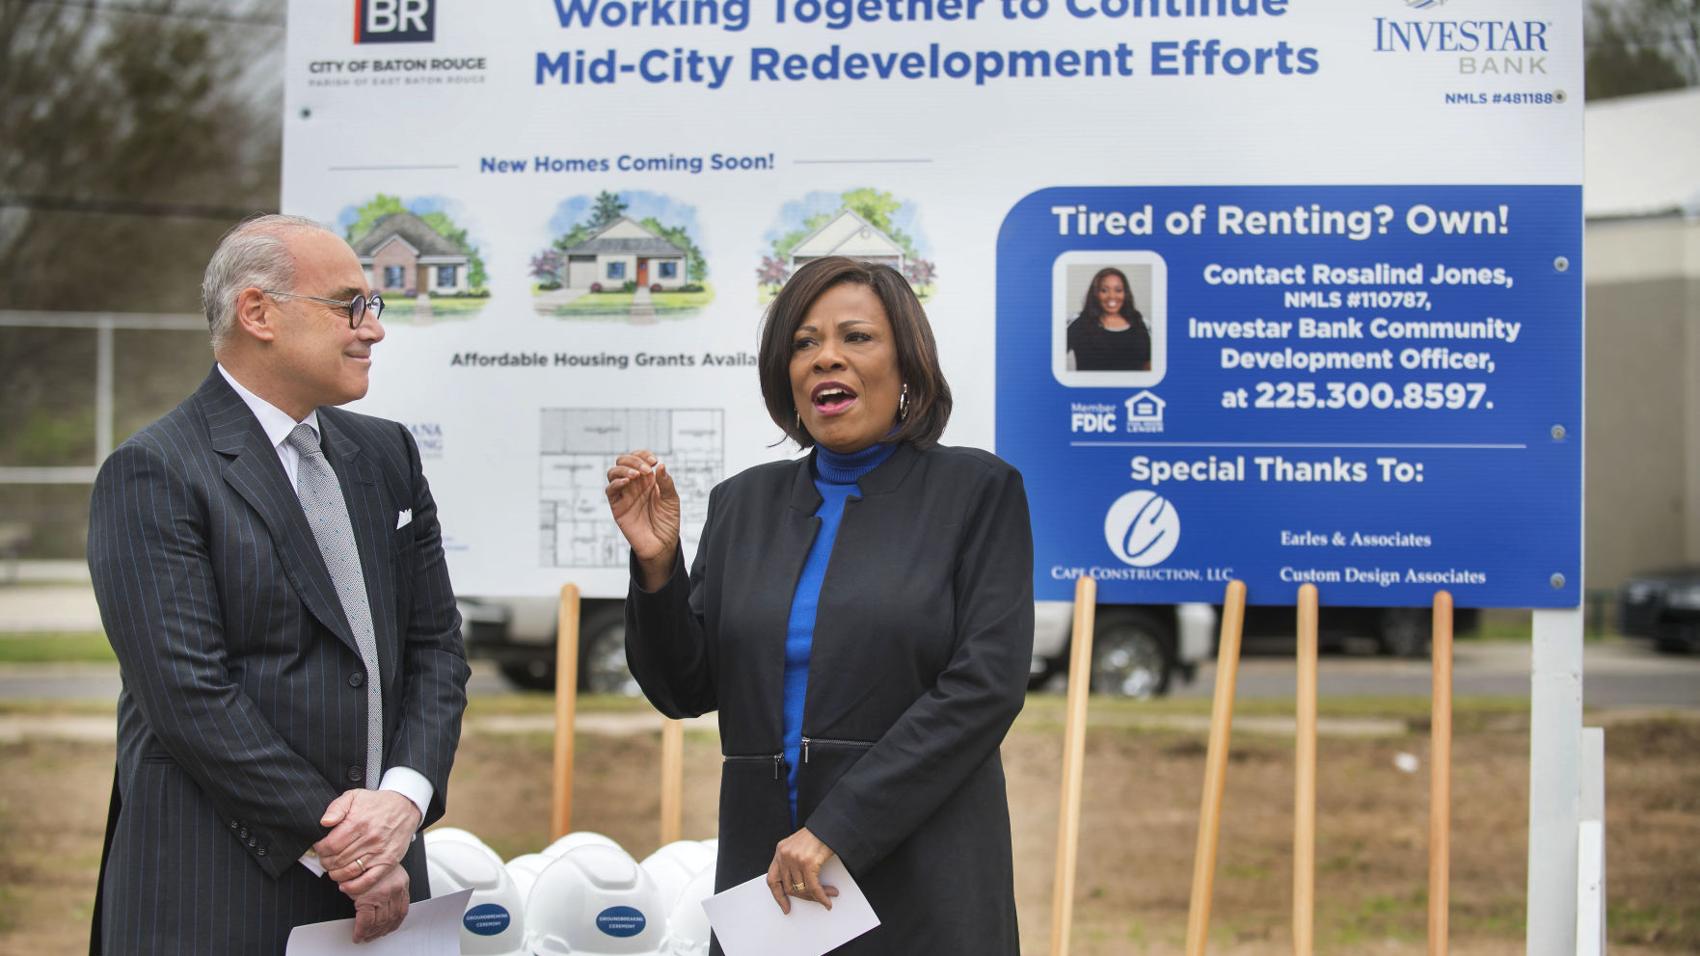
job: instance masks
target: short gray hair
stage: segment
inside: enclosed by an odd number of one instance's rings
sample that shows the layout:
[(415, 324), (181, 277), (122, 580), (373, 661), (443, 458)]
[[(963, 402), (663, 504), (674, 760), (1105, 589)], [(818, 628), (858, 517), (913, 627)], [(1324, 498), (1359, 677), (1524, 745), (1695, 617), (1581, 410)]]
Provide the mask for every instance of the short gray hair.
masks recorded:
[(202, 301), (215, 353), (223, 347), (235, 325), (235, 297), (248, 287), (286, 291), (293, 282), (295, 261), (284, 240), (289, 232), (300, 230), (330, 231), (320, 224), (307, 218), (277, 214), (267, 214), (249, 218), (238, 224), (224, 235), (207, 265), (201, 289)]

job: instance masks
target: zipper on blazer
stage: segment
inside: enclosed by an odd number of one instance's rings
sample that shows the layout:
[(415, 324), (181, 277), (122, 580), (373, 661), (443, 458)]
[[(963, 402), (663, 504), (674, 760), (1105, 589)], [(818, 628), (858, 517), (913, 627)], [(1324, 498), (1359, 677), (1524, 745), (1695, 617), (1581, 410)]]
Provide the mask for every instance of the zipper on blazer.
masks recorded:
[(773, 764), (773, 779), (778, 780), (782, 778), (781, 770), (784, 764), (784, 754), (782, 752), (769, 755), (723, 755), (723, 761), (766, 761), (771, 760)]
[(820, 744), (828, 746), (841, 746), (862, 749), (869, 749), (875, 744), (871, 742), (845, 739), (815, 738), (804, 736), (801, 740), (801, 762), (805, 764), (810, 763), (810, 744)]

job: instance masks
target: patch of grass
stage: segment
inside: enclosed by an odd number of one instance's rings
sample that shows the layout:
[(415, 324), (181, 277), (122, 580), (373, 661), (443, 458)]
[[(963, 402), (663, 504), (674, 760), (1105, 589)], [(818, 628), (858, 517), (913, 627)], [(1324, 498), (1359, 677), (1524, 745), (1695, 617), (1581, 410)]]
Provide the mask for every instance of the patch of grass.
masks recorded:
[(31, 699), (0, 699), (0, 716), (52, 717), (59, 716), (103, 716), (115, 714), (117, 700)]
[[(1513, 892), (1498, 899), (1461, 899), (1455, 892), (1451, 900), (1449, 922), (1455, 933), (1516, 939), (1522, 936), (1526, 928), (1524, 900)], [(1426, 908), (1426, 892), (1423, 897)]]
[(555, 309), (555, 314), (561, 316), (574, 316), (594, 314), (616, 314), (623, 315), (630, 310), (635, 293), (619, 292), (591, 292), (577, 298)]
[(104, 633), (96, 632), (53, 632), (31, 633), (0, 632), (0, 663), (73, 663), (84, 662), (113, 663), (116, 659)]
[[(430, 300), (434, 318), (470, 318), (481, 312), (489, 302), (489, 297), (437, 297)], [(418, 310), (414, 299), (398, 297), (393, 299), (386, 299), (384, 321), (408, 321), (415, 318)]]
[(652, 302), (657, 313), (668, 312), (695, 311), (704, 307), (713, 300), (715, 293), (712, 286), (705, 285), (702, 292), (680, 292), (666, 291), (652, 294)]
[(1407, 940), (1421, 938), (1426, 929), (1427, 892), (1423, 890), (1402, 894), (1377, 894), (1368, 896), (1359, 901), (1355, 907), (1341, 908), (1329, 918), (1317, 920), (1319, 936), (1324, 942), (1342, 945), (1358, 945), (1370, 940)]
[(1673, 943), (1700, 938), (1700, 907), (1684, 907), (1662, 904), (1608, 903), (1607, 927), (1610, 939), (1613, 943), (1635, 944)]

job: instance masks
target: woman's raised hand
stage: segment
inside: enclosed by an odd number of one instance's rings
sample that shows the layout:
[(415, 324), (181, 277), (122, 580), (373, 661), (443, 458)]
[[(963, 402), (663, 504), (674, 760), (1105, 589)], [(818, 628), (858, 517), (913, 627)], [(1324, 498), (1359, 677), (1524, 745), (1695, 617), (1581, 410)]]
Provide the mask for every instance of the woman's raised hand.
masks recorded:
[(665, 584), (671, 572), (680, 537), (681, 516), (680, 501), (672, 478), (656, 456), (646, 449), (621, 455), (607, 472), (608, 482), (605, 490), (613, 516), (644, 572), (643, 588), (654, 591)]

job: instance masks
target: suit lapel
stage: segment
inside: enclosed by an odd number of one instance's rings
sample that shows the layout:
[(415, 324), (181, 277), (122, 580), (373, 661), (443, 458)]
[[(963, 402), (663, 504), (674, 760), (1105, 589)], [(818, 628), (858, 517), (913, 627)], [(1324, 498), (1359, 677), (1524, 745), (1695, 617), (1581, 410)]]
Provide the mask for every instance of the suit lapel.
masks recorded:
[(296, 494), (277, 455), (251, 411), (215, 369), (195, 394), (204, 411), (213, 449), (226, 457), (223, 479), (261, 516), (277, 549), (284, 572), (310, 613), (349, 647), (359, 653), (332, 582)]
[(389, 687), (397, 652), (396, 616), (390, 611), (395, 602), (391, 586), (393, 557), (389, 544), (397, 514), (390, 508), (372, 456), (364, 453), (346, 424), (333, 410), (320, 408), (319, 419), (328, 460), (337, 474), (347, 507), (360, 558), (384, 684)]

